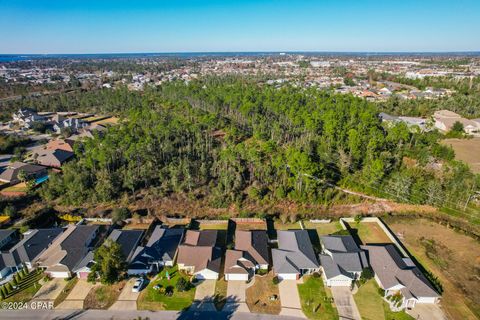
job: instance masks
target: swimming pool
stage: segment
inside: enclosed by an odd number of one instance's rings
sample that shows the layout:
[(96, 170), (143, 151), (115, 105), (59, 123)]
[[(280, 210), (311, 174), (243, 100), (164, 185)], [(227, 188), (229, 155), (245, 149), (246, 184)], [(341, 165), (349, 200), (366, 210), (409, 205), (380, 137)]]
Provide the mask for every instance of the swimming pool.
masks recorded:
[(47, 175), (36, 179), (35, 181), (37, 185), (42, 183), (46, 181), (47, 179), (48, 181), (49, 176)]

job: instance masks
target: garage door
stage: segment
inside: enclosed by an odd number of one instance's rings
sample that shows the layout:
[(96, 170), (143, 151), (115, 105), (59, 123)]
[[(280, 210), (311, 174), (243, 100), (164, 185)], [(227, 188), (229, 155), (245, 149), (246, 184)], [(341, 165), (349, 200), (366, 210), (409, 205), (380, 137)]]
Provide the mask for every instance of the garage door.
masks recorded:
[(49, 275), (53, 278), (69, 278), (70, 276), (68, 272), (49, 272)]
[(225, 274), (225, 280), (232, 280), (247, 281), (248, 279), (248, 274)]
[(432, 304), (436, 302), (436, 298), (432, 297), (422, 297), (418, 298), (417, 304), (418, 303), (428, 303)]
[(328, 280), (327, 282), (327, 286), (351, 286), (351, 281), (349, 280)]
[(298, 275), (299, 274), (279, 274), (277, 275), (280, 280), (284, 279), (287, 280), (296, 280)]
[(89, 274), (89, 272), (79, 272), (78, 275), (79, 278), (82, 279), (87, 279)]

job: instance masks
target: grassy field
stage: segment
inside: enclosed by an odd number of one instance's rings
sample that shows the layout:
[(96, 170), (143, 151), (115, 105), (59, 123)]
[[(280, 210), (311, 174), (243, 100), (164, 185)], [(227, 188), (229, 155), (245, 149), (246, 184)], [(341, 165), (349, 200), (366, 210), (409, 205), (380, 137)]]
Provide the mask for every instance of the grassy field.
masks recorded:
[(358, 223), (352, 222), (348, 224), (352, 229), (354, 233), (355, 231), (363, 244), (378, 243), (391, 243), (391, 241), (380, 227), (376, 222), (362, 222)]
[(354, 299), (356, 303), (363, 320), (409, 320), (413, 318), (404, 312), (392, 312), (386, 302), (382, 298), (378, 292), (378, 287), (374, 279), (371, 279), (361, 286), (357, 292), (354, 296)]
[(477, 280), (480, 275), (480, 242), (466, 235), (440, 224), (423, 219), (410, 220), (406, 219), (387, 219), (386, 221), (391, 229), (400, 236), (401, 241), (420, 263), (438, 277), (444, 289), (442, 296), (442, 306), (448, 317), (455, 320), (466, 319), (480, 319), (480, 287)]
[(338, 314), (336, 308), (334, 308), (329, 300), (331, 296), (329, 289), (325, 288), (321, 277), (308, 276), (304, 276), (304, 283), (298, 285), (298, 289), (300, 297), (303, 313), (310, 319), (319, 319), (323, 320), (338, 319)]
[(446, 139), (441, 142), (442, 144), (451, 146), (455, 152), (456, 159), (466, 162), (471, 167), (472, 171), (476, 173), (480, 173), (480, 159), (478, 156), (480, 153), (480, 138), (474, 138), (470, 139)]
[[(187, 291), (183, 292), (179, 292), (176, 288), (176, 284), (180, 278), (189, 279), (189, 277), (178, 271), (176, 266), (162, 270), (156, 278), (148, 284), (148, 285), (141, 293), (137, 301), (137, 306), (139, 310), (182, 310), (188, 308), (193, 302), (195, 294), (195, 287), (193, 287)], [(160, 285), (162, 288), (173, 287), (173, 296), (167, 296), (159, 290), (152, 288), (156, 285)], [(167, 279), (166, 274), (167, 270), (170, 276), (170, 280)]]
[(118, 298), (126, 282), (122, 281), (112, 285), (101, 285), (92, 289), (88, 294), (84, 302), (84, 309), (108, 309)]
[(274, 301), (270, 300), (271, 296), (275, 295), (279, 298), (279, 292), (278, 285), (274, 285), (272, 281), (273, 279), (273, 272), (270, 272), (268, 275), (260, 277), (261, 276), (256, 276), (254, 284), (246, 290), (246, 302), (251, 312), (258, 313), (279, 314), (281, 309), (280, 298)]

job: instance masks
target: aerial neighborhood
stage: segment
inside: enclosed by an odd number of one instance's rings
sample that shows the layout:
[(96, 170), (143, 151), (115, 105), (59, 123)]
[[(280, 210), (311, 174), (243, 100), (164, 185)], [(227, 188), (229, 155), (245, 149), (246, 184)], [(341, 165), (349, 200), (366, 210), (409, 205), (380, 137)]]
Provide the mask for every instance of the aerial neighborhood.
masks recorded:
[[(33, 277), (40, 288), (32, 298), (52, 301), (60, 310), (78, 305), (102, 308), (133, 310), (158, 310), (164, 308), (173, 310), (186, 307), (203, 309), (205, 303), (214, 309), (232, 308), (233, 304), (247, 312), (260, 312), (305, 317), (315, 316), (316, 312), (304, 306), (309, 301), (318, 304), (326, 317), (335, 316), (358, 318), (363, 315), (362, 298), (364, 287), (377, 287), (375, 300), (388, 305), (391, 312), (410, 313), (419, 305), (439, 306), (441, 294), (435, 284), (417, 265), (406, 250), (396, 234), (390, 231), (384, 221), (378, 218), (360, 217), (335, 220), (306, 220), (286, 225), (274, 218), (233, 218), (229, 220), (200, 220), (164, 217), (159, 219), (136, 217), (115, 221), (98, 218), (82, 218), (73, 222), (65, 221), (56, 227), (31, 229), (22, 232), (6, 229), (1, 231), (0, 281), (4, 298), (22, 290), (23, 279)], [(112, 286), (120, 286), (120, 297), (127, 295), (132, 303), (125, 306), (119, 301), (112, 301), (105, 305), (89, 300), (99, 294), (98, 290)], [(242, 298), (237, 303), (226, 297), (229, 292), (236, 292)], [(55, 286), (60, 286), (68, 294), (59, 296)], [(334, 306), (336, 299), (347, 299), (348, 303)], [(70, 300), (69, 295), (81, 298), (81, 302)], [(376, 238), (367, 234), (382, 231)]]

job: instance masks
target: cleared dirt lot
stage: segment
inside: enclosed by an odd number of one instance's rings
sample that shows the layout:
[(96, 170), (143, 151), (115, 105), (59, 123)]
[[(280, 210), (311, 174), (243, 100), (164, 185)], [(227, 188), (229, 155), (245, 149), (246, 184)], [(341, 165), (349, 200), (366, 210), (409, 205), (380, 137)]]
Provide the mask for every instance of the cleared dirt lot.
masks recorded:
[(447, 139), (442, 141), (442, 144), (451, 146), (455, 152), (456, 159), (461, 160), (469, 164), (473, 172), (480, 173), (480, 138), (475, 138), (471, 139)]
[(442, 307), (450, 319), (480, 319), (480, 288), (478, 284), (480, 280), (480, 242), (466, 235), (440, 224), (423, 219), (386, 219), (388, 226), (392, 229), (415, 258), (440, 279), (444, 292), (442, 296)]

